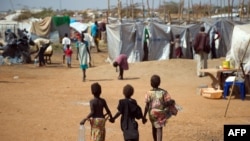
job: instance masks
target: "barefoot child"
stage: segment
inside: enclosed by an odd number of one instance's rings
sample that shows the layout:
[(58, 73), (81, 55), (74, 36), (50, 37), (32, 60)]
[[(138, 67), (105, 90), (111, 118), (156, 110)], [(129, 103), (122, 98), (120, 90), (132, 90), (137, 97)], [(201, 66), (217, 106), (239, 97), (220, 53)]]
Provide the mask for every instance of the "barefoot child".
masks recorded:
[[(104, 99), (100, 97), (101, 93), (101, 86), (97, 83), (93, 83), (91, 86), (91, 90), (94, 97), (91, 101), (90, 99), (90, 107), (91, 111), (87, 116), (87, 117), (83, 119), (80, 123), (80, 125), (85, 125), (83, 124), (87, 121), (85, 120), (90, 120), (91, 128), (91, 141), (105, 141), (105, 136), (106, 132), (105, 127), (105, 121), (106, 123), (105, 115), (108, 115), (111, 119), (112, 117), (112, 115), (105, 100), (106, 99)], [(106, 114), (103, 113), (104, 108), (106, 110)]]
[[(151, 78), (151, 85), (153, 89), (147, 92), (146, 97), (145, 95), (146, 106), (145, 104), (144, 119), (145, 119), (146, 119), (146, 115), (147, 113), (149, 114), (149, 118), (151, 122), (152, 126), (152, 133), (154, 141), (162, 141), (162, 137), (163, 129), (162, 129), (165, 125), (168, 118), (169, 118), (167, 114), (167, 110), (166, 106), (168, 101), (172, 101), (171, 100), (170, 96), (166, 90), (159, 88), (160, 83), (161, 81), (159, 76), (157, 75), (153, 75)], [(146, 121), (146, 120), (143, 121), (144, 124)]]
[(69, 68), (71, 68), (71, 61), (73, 52), (69, 44), (68, 44), (66, 49), (65, 52), (66, 60), (68, 69)]
[(118, 118), (122, 114), (120, 123), (121, 125), (121, 129), (123, 132), (124, 140), (127, 141), (139, 141), (139, 137), (138, 124), (135, 119), (139, 119), (143, 118), (141, 108), (137, 104), (136, 100), (131, 98), (134, 92), (134, 88), (130, 85), (126, 85), (123, 89), (123, 93), (125, 97), (124, 99), (119, 100), (118, 108), (117, 106), (118, 111), (112, 120), (111, 118), (110, 121), (110, 122), (114, 122), (116, 118)]

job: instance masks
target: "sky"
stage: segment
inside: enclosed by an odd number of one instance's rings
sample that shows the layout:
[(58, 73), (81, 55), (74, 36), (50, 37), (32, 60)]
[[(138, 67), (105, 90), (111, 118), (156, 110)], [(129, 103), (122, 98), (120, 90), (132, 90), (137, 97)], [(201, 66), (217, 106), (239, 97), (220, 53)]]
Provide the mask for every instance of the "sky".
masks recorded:
[[(89, 8), (92, 9), (106, 9), (108, 6), (108, 0), (0, 0), (0, 11), (6, 11), (16, 9), (14, 10), (22, 9), (26, 9), (51, 8), (54, 10), (66, 9), (69, 10), (84, 10)], [(149, 0), (150, 6), (154, 5), (154, 7), (158, 6), (160, 2), (163, 2), (164, 0)], [(190, 0), (194, 3), (198, 3), (201, 1), (202, 4), (207, 3), (209, 3), (210, 0)], [(215, 5), (216, 5), (221, 1), (225, 1), (226, 5), (228, 0), (212, 0), (210, 1)], [(111, 7), (117, 5), (117, 0), (110, 0), (110, 3)], [(146, 4), (146, 0), (137, 0), (133, 0), (134, 3), (142, 3), (142, 1)], [(132, 0), (121, 0), (123, 4), (129, 3)], [(178, 2), (181, 0), (166, 0), (164, 1), (171, 2), (169, 1)], [(189, 0), (184, 0), (186, 1), (185, 4)]]

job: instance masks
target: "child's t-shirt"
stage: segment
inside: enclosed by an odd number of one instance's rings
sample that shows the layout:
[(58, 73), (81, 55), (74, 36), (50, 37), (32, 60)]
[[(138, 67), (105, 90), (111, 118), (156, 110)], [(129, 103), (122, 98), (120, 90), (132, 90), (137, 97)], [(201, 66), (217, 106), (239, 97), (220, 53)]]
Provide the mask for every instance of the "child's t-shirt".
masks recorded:
[(65, 54), (67, 57), (71, 57), (73, 52), (71, 49), (67, 49), (65, 50)]

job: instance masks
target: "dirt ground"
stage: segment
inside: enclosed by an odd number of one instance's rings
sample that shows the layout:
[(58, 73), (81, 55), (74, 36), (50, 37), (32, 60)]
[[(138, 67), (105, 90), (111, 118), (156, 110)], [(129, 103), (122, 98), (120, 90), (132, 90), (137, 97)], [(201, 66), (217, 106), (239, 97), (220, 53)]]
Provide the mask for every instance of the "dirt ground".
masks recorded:
[[(150, 61), (130, 64), (130, 69), (124, 73), (124, 80), (117, 80), (118, 74), (113, 66), (105, 61), (108, 56), (107, 49), (102, 47), (102, 52), (97, 54), (95, 49), (92, 50), (93, 66), (87, 70), (87, 78), (86, 82), (82, 82), (82, 73), (79, 67), (79, 63), (75, 58), (75, 53), (73, 56), (72, 68), (67, 68), (65, 64), (62, 64), (62, 57), (60, 52), (55, 52), (52, 57), (52, 64), (49, 64), (45, 67), (36, 67), (32, 64), (12, 65), (0, 65), (0, 141), (77, 141), (78, 137), (79, 122), (90, 112), (88, 102), (92, 97), (90, 89), (90, 85), (95, 82), (99, 82), (102, 87), (102, 97), (106, 99), (107, 103), (113, 114), (117, 111), (118, 100), (123, 98), (122, 91), (124, 85), (130, 84), (135, 88), (135, 92), (133, 96), (144, 110), (144, 99), (145, 92), (151, 89), (149, 78), (154, 74), (160, 75), (162, 82), (160, 87), (166, 89), (182, 108), (176, 117), (171, 117), (163, 131), (163, 141), (223, 141), (223, 128), (225, 124), (250, 124), (250, 114), (249, 110), (250, 104), (250, 95), (246, 94), (246, 98), (243, 102), (237, 95), (231, 100), (225, 117), (226, 108), (228, 103), (227, 99), (211, 99), (205, 98), (197, 94), (197, 87), (204, 84), (211, 87), (212, 79), (208, 76), (200, 78), (196, 76), (196, 61), (187, 59), (175, 59), (163, 61)], [(106, 141), (123, 141), (123, 136), (120, 127), (120, 117), (114, 124), (106, 122)], [(140, 120), (139, 122), (140, 141), (152, 141), (151, 128), (150, 121), (144, 125)], [(209, 60), (209, 67), (215, 67), (221, 64), (223, 58), (219, 59)], [(85, 127), (86, 140), (89, 140), (90, 125), (86, 122)]]

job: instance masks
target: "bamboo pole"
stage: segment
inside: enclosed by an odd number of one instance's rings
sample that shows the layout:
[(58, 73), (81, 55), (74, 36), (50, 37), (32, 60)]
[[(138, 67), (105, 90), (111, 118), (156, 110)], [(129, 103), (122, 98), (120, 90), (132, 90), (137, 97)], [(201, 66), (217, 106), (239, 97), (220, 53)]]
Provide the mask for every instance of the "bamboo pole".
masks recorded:
[(147, 0), (148, 12), (148, 17), (150, 17), (150, 13), (151, 13), (149, 4), (149, 0)]
[[(232, 89), (230, 92), (230, 93), (227, 105), (226, 110), (224, 116), (225, 118), (228, 110), (228, 108), (230, 103), (233, 90), (235, 86), (236, 77), (233, 82)], [(240, 63), (241, 65), (243, 61), (247, 51), (250, 44), (250, 38), (249, 40), (243, 55), (240, 61)], [(239, 71), (241, 67), (241, 66), (240, 64), (237, 70), (237, 75)]]

